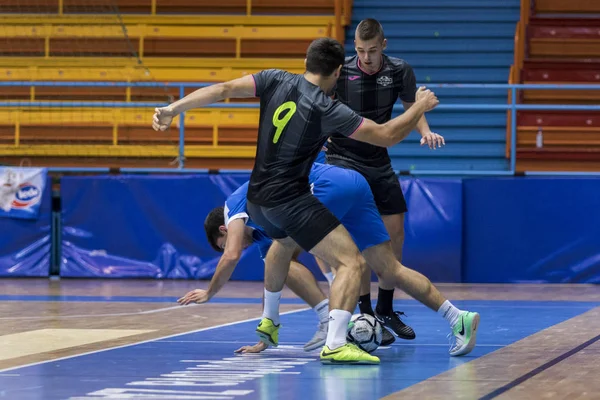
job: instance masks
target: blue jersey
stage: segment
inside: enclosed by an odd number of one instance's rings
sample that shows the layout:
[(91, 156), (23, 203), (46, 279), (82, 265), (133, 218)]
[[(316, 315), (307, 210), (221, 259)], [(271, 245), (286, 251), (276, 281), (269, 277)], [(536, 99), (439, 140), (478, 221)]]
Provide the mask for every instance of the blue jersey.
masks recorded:
[(231, 221), (242, 218), (247, 226), (253, 229), (252, 237), (254, 242), (259, 246), (259, 250), (262, 258), (266, 256), (268, 250), (272, 242), (271, 238), (267, 236), (263, 229), (256, 225), (249, 217), (246, 210), (246, 200), (249, 182), (246, 182), (235, 191), (227, 198), (224, 209), (225, 225), (228, 228)]
[[(355, 171), (321, 163), (313, 163), (309, 177), (309, 183), (313, 194), (320, 201), (335, 215), (349, 232), (353, 238), (360, 251), (389, 240), (388, 234), (375, 204), (371, 190), (365, 178), (359, 173)], [(243, 218), (246, 225), (253, 229), (253, 241), (258, 244), (261, 257), (265, 258), (272, 240), (261, 227), (256, 224), (249, 218), (246, 208), (246, 197), (249, 183), (245, 183), (227, 198), (225, 209), (225, 223), (226, 227), (234, 219)]]
[[(315, 161), (317, 163), (325, 164), (326, 162), (326, 160), (325, 151), (321, 150), (323, 151), (320, 151)], [(310, 181), (310, 178), (309, 179)]]

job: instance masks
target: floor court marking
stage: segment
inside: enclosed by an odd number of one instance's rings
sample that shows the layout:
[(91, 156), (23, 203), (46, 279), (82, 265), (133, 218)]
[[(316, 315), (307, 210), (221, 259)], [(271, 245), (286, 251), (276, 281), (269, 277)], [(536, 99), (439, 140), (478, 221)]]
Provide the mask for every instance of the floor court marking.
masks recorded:
[[(134, 346), (147, 343), (156, 342), (162, 339), (166, 339), (210, 330), (259, 320), (263, 317), (257, 317), (244, 320), (236, 321), (232, 322), (199, 329), (166, 336), (128, 344), (110, 347), (106, 348), (58, 358), (37, 362), (1, 369), (0, 368), (0, 373), (17, 370), (18, 369), (30, 367), (54, 362), (69, 359), (95, 354), (112, 350)], [(311, 310), (311, 308), (304, 308), (280, 313), (280, 315), (287, 315)]]
[[(77, 371), (77, 365), (90, 363), (93, 360), (98, 360), (96, 365), (102, 365), (100, 359), (110, 360), (115, 355), (121, 355), (128, 358), (124, 353), (135, 354), (136, 351), (144, 352), (145, 355), (156, 351), (161, 352), (163, 348), (171, 348), (169, 343), (161, 344), (161, 339), (155, 339), (149, 344), (137, 346), (134, 344), (130, 347), (120, 350), (115, 350), (115, 352), (105, 353), (101, 353), (98, 355), (91, 355), (85, 358), (79, 357), (75, 357), (70, 360), (71, 365), (70, 368)], [(192, 333), (188, 336), (180, 336), (176, 338), (162, 340), (165, 341), (174, 341), (188, 339), (211, 339), (216, 340), (223, 339), (228, 340), (237, 339), (239, 334), (239, 339), (244, 340), (244, 338), (256, 339), (251, 334), (254, 327), (253, 322), (250, 322), (241, 326), (233, 324), (230, 328), (213, 329), (203, 333)], [(534, 364), (527, 365), (526, 368), (521, 368), (511, 375), (506, 376), (504, 380), (495, 384), (494, 387), (489, 387), (489, 389), (478, 393), (471, 397), (472, 399), (476, 399), (480, 396), (484, 395), (501, 386), (536, 368), (540, 365), (564, 352), (566, 352), (584, 342), (597, 335), (598, 331), (594, 334), (593, 332), (582, 340), (574, 341), (569, 342), (567, 345), (562, 347), (559, 352), (553, 354), (549, 354), (546, 358), (539, 361)], [(552, 327), (559, 321), (563, 321), (566, 316), (559, 318), (553, 318), (547, 323), (536, 323), (531, 326), (531, 328), (524, 331), (519, 330), (520, 334), (515, 337), (511, 336), (506, 338), (509, 339), (507, 343), (503, 343), (503, 347), (522, 336), (525, 337), (539, 331), (544, 327)], [(22, 377), (21, 378), (6, 378), (5, 382), (16, 382), (17, 379), (21, 382), (25, 382), (25, 376), (35, 373), (39, 370), (48, 368), (48, 366), (55, 364), (64, 364), (67, 369), (67, 361), (58, 361), (52, 364), (46, 364), (39, 367), (34, 367), (23, 371), (17, 370), (13, 372), (21, 373)], [(142, 372), (143, 376), (148, 380), (155, 380), (165, 372), (164, 363), (156, 363), (156, 365)], [(181, 355), (185, 355), (189, 358), (190, 354), (184, 350), (188, 347), (183, 343), (179, 346), (173, 346), (173, 349), (176, 349), (179, 354), (164, 360), (170, 362), (181, 362)], [(311, 311), (307, 308), (308, 312), (295, 314), (287, 317), (292, 321), (305, 321), (314, 317)], [(268, 380), (259, 384), (261, 392), (252, 396), (256, 399), (260, 398), (260, 394), (267, 395), (272, 388), (268, 385), (274, 383)], [(445, 369), (454, 366), (455, 362), (446, 362), (446, 357), (444, 357), (441, 362), (435, 365), (435, 368)], [(339, 376), (325, 369), (320, 372), (315, 370), (310, 370), (313, 375), (315, 371), (322, 374), (324, 370), (326, 375), (320, 375), (334, 380), (333, 378), (344, 378), (344, 376)], [(400, 385), (397, 385), (392, 388), (392, 384), (386, 386), (382, 383), (381, 395), (385, 394), (390, 391), (395, 390), (400, 390)], [(404, 353), (398, 354), (402, 352), (399, 347), (392, 347), (391, 352), (395, 352), (396, 357), (394, 359), (401, 362), (404, 360)], [(443, 347), (429, 347), (425, 346), (421, 349), (425, 351), (434, 352), (437, 354), (445, 353)], [(106, 379), (107, 385), (104, 387), (116, 387), (113, 381), (118, 380), (118, 384), (121, 388), (121, 379), (114, 377), (110, 377), (110, 379)], [(416, 382), (426, 378), (426, 376), (430, 373), (426, 371), (414, 376), (414, 381)], [(416, 348), (411, 346), (403, 350), (406, 351), (406, 356), (409, 357), (411, 362), (414, 358), (411, 352)], [(91, 388), (93, 384), (81, 383), (81, 390), (78, 389), (76, 394), (84, 393), (88, 386)], [(553, 310), (540, 308), (540, 312), (544, 311), (544, 315), (552, 316), (556, 314)], [(443, 337), (440, 335), (437, 341), (433, 336), (430, 339), (432, 343), (436, 344), (443, 343)], [(206, 347), (209, 348), (214, 346), (215, 350), (210, 352), (211, 356), (211, 361), (213, 353), (218, 357), (220, 352), (215, 345)], [(300, 348), (295, 348), (293, 352), (295, 355), (300, 354), (305, 354)], [(501, 342), (501, 340), (497, 341), (493, 339), (493, 336), (487, 336), (488, 343)], [(504, 311), (496, 316), (494, 321), (500, 321), (500, 317), (506, 313), (506, 309)], [(523, 310), (522, 315), (536, 315), (530, 311), (532, 310)], [(495, 348), (487, 347), (482, 353), (486, 353), (497, 349)], [(404, 379), (405, 383), (401, 386), (412, 384), (411, 379)], [(297, 338), (290, 338), (294, 342), (300, 342), (301, 337), (297, 335)], [(579, 310), (572, 310), (571, 314), (577, 315)], [(231, 333), (235, 332), (234, 337), (228, 337), (230, 336), (224, 332)], [(302, 379), (295, 381), (305, 384), (304, 376)], [(325, 383), (317, 383), (316, 385), (320, 387), (325, 385)], [(258, 355), (254, 355), (252, 359), (253, 360), (261, 357)], [(432, 335), (438, 330), (434, 329), (432, 331), (428, 331)], [(273, 355), (285, 354), (285, 352), (279, 353), (269, 353)], [(303, 328), (304, 331), (311, 328), (311, 334), (313, 326), (307, 328)], [(223, 348), (234, 347), (232, 346), (222, 345)], [(470, 362), (463, 363), (460, 365), (467, 365), (472, 363)], [(436, 314), (432, 313), (430, 319), (434, 318)], [(532, 379), (532, 381), (540, 377), (546, 375), (541, 375)], [(197, 355), (201, 357), (207, 354), (202, 353)], [(319, 381), (319, 375), (316, 375), (317, 381)], [(574, 360), (576, 356), (574, 356), (569, 360)], [(493, 322), (490, 326), (496, 326)], [(123, 385), (127, 385), (123, 379)], [(567, 363), (565, 362), (559, 365), (564, 365)], [(9, 379), (13, 379), (16, 381), (9, 381)], [(308, 378), (316, 376), (310, 375)], [(61, 398), (65, 398), (68, 396), (63, 396)], [(441, 329), (441, 321), (439, 324)], [(528, 333), (530, 329), (532, 333)], [(464, 376), (464, 378), (468, 378), (468, 376)], [(178, 370), (182, 368), (177, 367)], [(382, 357), (384, 354), (382, 351)], [(241, 336), (244, 331), (245, 333)], [(127, 386), (122, 386), (126, 388)]]
[(525, 374), (501, 387), (479, 398), (479, 400), (489, 400), (493, 399), (525, 382), (533, 377), (554, 366), (600, 340), (600, 335), (597, 336), (564, 353)]
[[(0, 320), (42, 320), (46, 319), (55, 320), (66, 319), (98, 317), (111, 317), (124, 316), (143, 315), (157, 313), (177, 309), (181, 309), (185, 306), (177, 305), (179, 306), (166, 307), (157, 309), (142, 311), (126, 313), (118, 313), (96, 314), (81, 314), (77, 315), (55, 316), (41, 316), (19, 317), (0, 317)], [(198, 315), (197, 318), (202, 319), (206, 319), (209, 317)], [(200, 304), (192, 304), (186, 307), (195, 306), (200, 306)]]
[(81, 346), (153, 332), (153, 329), (83, 329), (61, 328), (47, 328), (27, 331), (0, 336), (0, 361), (8, 360), (16, 358)]

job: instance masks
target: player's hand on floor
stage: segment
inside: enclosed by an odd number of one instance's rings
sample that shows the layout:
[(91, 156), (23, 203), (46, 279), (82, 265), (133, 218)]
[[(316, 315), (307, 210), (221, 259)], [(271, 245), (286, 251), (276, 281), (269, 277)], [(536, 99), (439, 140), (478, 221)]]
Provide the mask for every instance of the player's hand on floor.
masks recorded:
[(169, 127), (172, 122), (175, 115), (173, 111), (170, 106), (166, 106), (168, 107), (155, 108), (155, 113), (153, 117), (153, 121), (152, 126), (155, 131), (165, 131)]
[(430, 132), (422, 136), (420, 143), (422, 145), (428, 145), (430, 149), (436, 149), (437, 147), (441, 147), (445, 145), (445, 142), (444, 137), (436, 133)]
[(418, 88), (416, 94), (416, 98), (415, 96), (417, 102), (424, 102), (426, 106), (427, 110), (425, 111), (429, 111), (435, 108), (439, 103), (439, 101), (435, 93), (428, 89), (422, 86)]
[(251, 346), (244, 346), (234, 351), (234, 353), (239, 353), (243, 354), (248, 353), (259, 353), (263, 351), (268, 348), (268, 345), (263, 342), (259, 342), (255, 345)]
[(187, 305), (193, 303), (201, 304), (207, 302), (211, 299), (212, 295), (209, 295), (208, 291), (200, 289), (196, 289), (187, 293), (187, 294), (176, 301), (181, 305)]

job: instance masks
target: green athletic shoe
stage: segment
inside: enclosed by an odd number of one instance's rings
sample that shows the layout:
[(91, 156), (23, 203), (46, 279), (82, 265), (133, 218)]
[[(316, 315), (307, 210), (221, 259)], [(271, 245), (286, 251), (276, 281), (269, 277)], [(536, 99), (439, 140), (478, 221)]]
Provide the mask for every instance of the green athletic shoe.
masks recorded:
[(274, 347), (278, 347), (278, 333), (280, 325), (275, 325), (271, 319), (266, 318), (262, 318), (257, 327), (256, 332), (259, 337), (260, 341), (264, 342), (264, 343)]
[(480, 314), (473, 312), (463, 311), (459, 316), (458, 322), (452, 328), (452, 333), (448, 335), (451, 340), (451, 347), (449, 351), (451, 356), (459, 356), (468, 354), (472, 351), (476, 344), (476, 336), (480, 318)]
[(380, 358), (373, 356), (357, 347), (357, 346), (351, 343), (346, 343), (345, 345), (331, 351), (327, 345), (324, 346), (319, 358), (323, 364), (349, 364), (353, 365), (360, 364), (380, 364)]

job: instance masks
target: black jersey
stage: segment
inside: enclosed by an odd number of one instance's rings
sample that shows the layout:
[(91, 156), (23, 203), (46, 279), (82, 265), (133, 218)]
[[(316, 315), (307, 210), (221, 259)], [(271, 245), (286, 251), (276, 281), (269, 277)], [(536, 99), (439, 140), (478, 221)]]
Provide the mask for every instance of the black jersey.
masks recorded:
[(280, 70), (270, 69), (254, 74), (256, 96), (260, 98), (260, 117), (255, 164), (250, 178), (247, 198), (254, 204), (270, 207), (285, 203), (301, 194), (310, 193), (308, 177), (313, 163), (327, 138), (334, 133), (347, 137), (356, 131), (364, 119), (341, 103), (330, 98), (317, 86), (307, 81), (303, 75), (293, 74)]
[[(336, 99), (344, 103), (360, 115), (381, 124), (385, 123), (391, 119), (393, 107), (398, 98), (406, 102), (415, 102), (416, 86), (416, 81), (414, 73), (410, 65), (403, 60), (383, 55), (382, 65), (379, 71), (373, 74), (368, 74), (361, 69), (358, 56), (346, 57), (336, 89)], [(328, 155), (339, 155), (352, 160), (374, 166), (380, 166), (391, 162), (386, 148), (360, 142), (347, 138), (342, 134), (333, 134), (328, 145)]]

